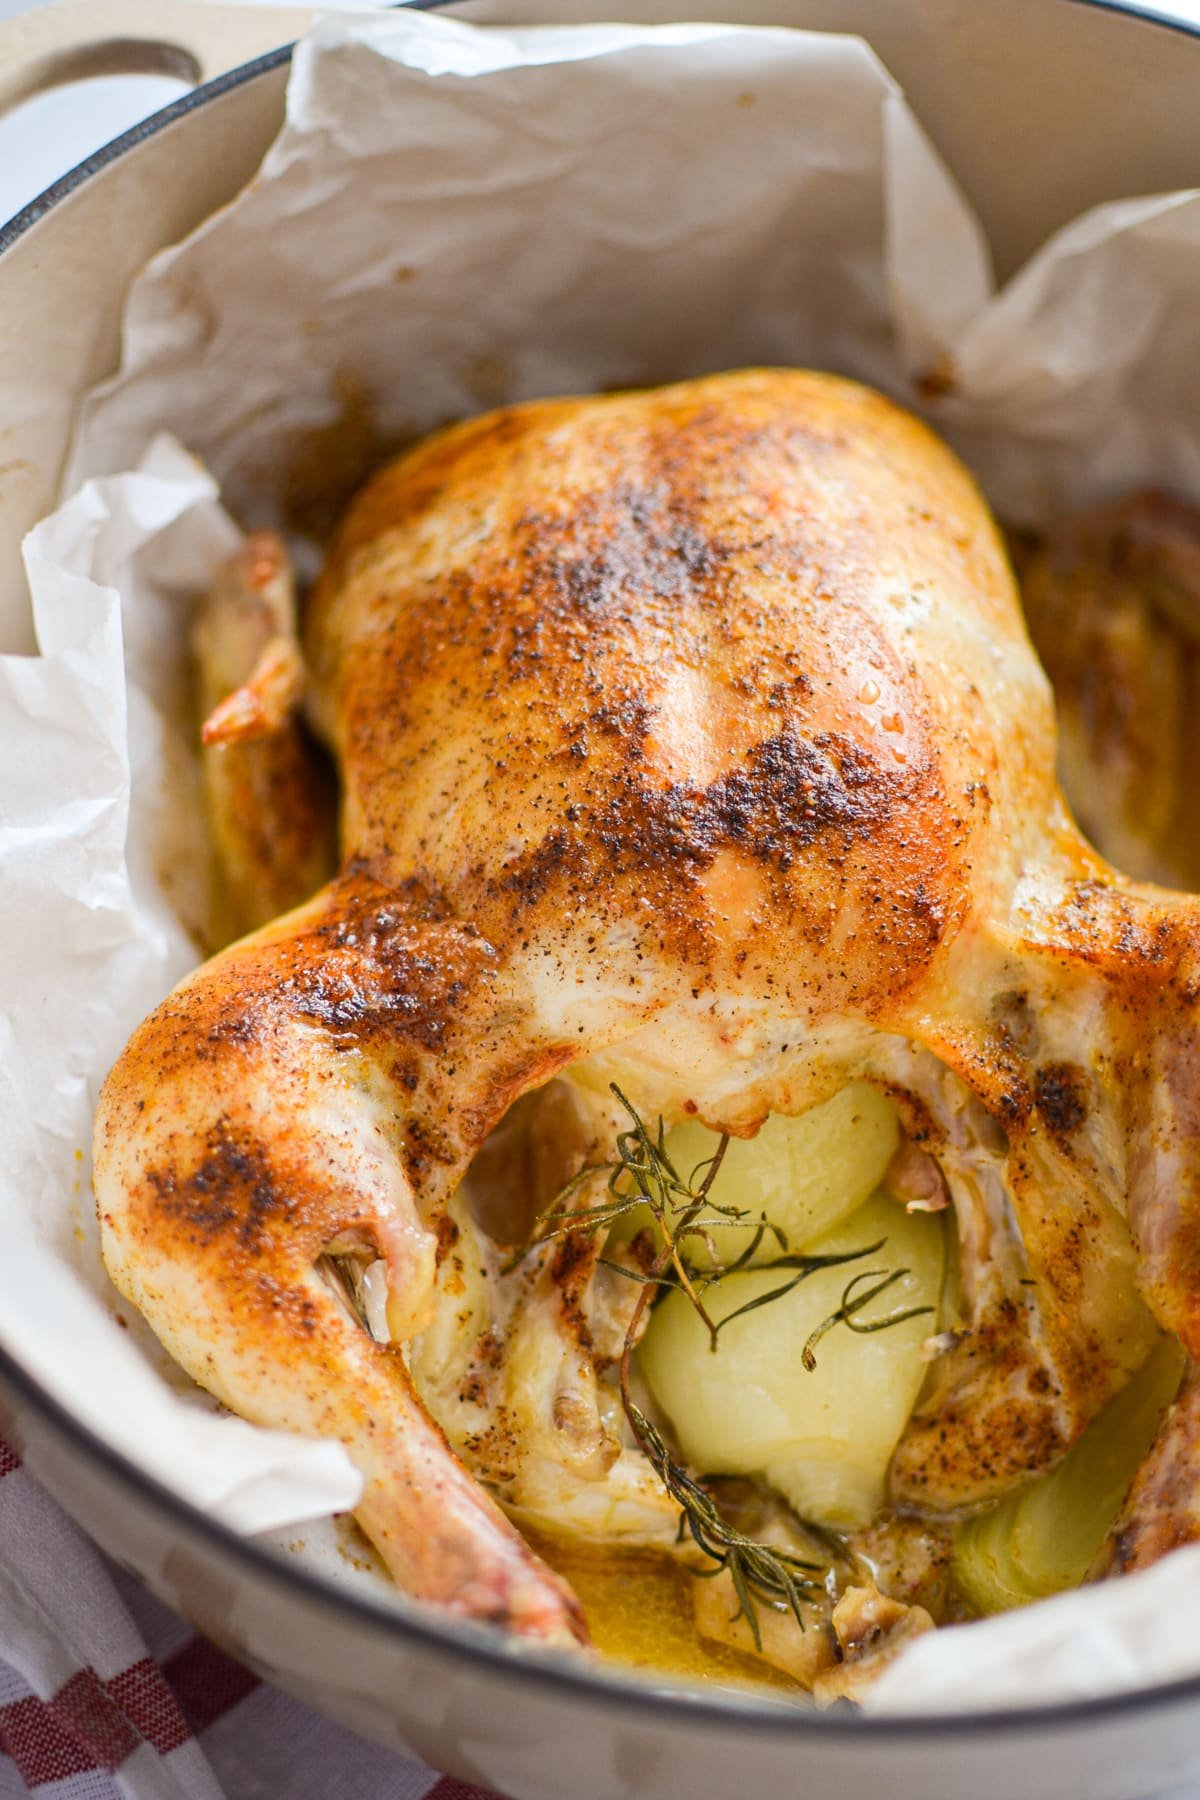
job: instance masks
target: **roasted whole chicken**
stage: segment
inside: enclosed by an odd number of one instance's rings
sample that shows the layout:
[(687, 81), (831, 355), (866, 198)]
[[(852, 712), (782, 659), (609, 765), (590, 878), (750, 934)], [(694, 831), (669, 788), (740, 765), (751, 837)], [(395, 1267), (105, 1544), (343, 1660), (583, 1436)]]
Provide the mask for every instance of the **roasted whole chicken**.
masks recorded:
[[(845, 379), (796, 371), (735, 372), (653, 391), (514, 406), (439, 433), (384, 470), (349, 510), (305, 611), (302, 655), (292, 633), (286, 570), (273, 539), (254, 539), (222, 580), (198, 631), (216, 786), (244, 839), (236, 863), (250, 909), (300, 902), (200, 968), (138, 1029), (103, 1090), (96, 1124), (96, 1189), (108, 1270), (173, 1356), (222, 1403), (251, 1421), (343, 1442), (366, 1485), (356, 1519), (410, 1595), (545, 1641), (586, 1638), (572, 1591), (519, 1528), (617, 1546), (674, 1547), (680, 1510), (625, 1417), (612, 1381), (643, 1290), (591, 1230), (558, 1231), (519, 1253), (572, 1176), (601, 1160), (621, 1119), (611, 1082), (647, 1117), (750, 1140), (771, 1115), (799, 1115), (857, 1082), (887, 1095), (905, 1135), (895, 1188), (917, 1206), (954, 1206), (957, 1324), (929, 1336), (927, 1379), (889, 1465), (886, 1523), (950, 1520), (1018, 1489), (1055, 1465), (1166, 1332), (1200, 1354), (1200, 902), (1118, 875), (1082, 838), (1061, 798), (1050, 687), (1030, 646), (1007, 557), (979, 491), (950, 451), (913, 416)], [(1104, 1558), (1130, 1568), (1200, 1531), (1200, 1392), (1190, 1373), (1140, 1470)], [(339, 870), (310, 898), (317, 826), (236, 812), (298, 783), (297, 706), (336, 760), (342, 789)], [(831, 1625), (848, 1659), (856, 1642), (919, 1611), (843, 1585)], [(811, 1681), (819, 1663), (781, 1648), (773, 1615), (765, 1652)]]

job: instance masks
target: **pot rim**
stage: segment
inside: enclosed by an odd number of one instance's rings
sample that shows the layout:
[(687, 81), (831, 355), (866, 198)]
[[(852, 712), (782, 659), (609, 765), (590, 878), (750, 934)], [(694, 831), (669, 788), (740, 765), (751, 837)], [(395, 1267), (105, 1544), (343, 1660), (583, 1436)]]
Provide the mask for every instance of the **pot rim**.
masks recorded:
[[(50, 1393), (0, 1343), (0, 1385), (17, 1393), (56, 1435), (115, 1482), (258, 1579), (340, 1615), (347, 1624), (399, 1635), (442, 1659), (466, 1659), (478, 1668), (612, 1711), (630, 1708), (650, 1718), (668, 1711), (681, 1722), (776, 1736), (813, 1734), (876, 1743), (1033, 1734), (1180, 1706), (1200, 1700), (1200, 1675), (1116, 1694), (1037, 1706), (954, 1713), (872, 1716), (836, 1708), (824, 1713), (793, 1708), (767, 1696), (652, 1682), (612, 1665), (580, 1667), (560, 1653), (506, 1637), (488, 1628), (414, 1607), (408, 1613), (341, 1588), (207, 1516), (96, 1434)], [(80, 162), (0, 227), (0, 257), (66, 197), (127, 152), (207, 102), (290, 63), (295, 45), (289, 42), (197, 86), (143, 120)], [(1200, 38), (1200, 26), (1132, 0), (1068, 0), (1076, 7), (1126, 16), (1192, 38)], [(406, 10), (437, 10), (454, 0), (399, 0)]]

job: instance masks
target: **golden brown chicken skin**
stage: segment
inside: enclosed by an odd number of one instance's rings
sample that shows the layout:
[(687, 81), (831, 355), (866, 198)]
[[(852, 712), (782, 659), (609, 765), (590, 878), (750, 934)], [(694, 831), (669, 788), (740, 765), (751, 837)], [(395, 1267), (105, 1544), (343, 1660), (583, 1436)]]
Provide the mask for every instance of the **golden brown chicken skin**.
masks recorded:
[[(957, 1212), (962, 1314), (892, 1464), (892, 1501), (938, 1512), (983, 1503), (1052, 1463), (1144, 1357), (1160, 1324), (1200, 1350), (1197, 1183), (1199, 903), (1123, 880), (1080, 839), (1057, 789), (1051, 693), (1026, 636), (1005, 551), (973, 482), (943, 444), (904, 411), (852, 382), (795, 371), (747, 371), (650, 392), (516, 406), (441, 433), (384, 471), (351, 508), (311, 600), (304, 639), (312, 709), (342, 773), (344, 869), (313, 901), (210, 961), (140, 1028), (107, 1082), (96, 1123), (96, 1185), (109, 1271), (191, 1375), (246, 1418), (341, 1439), (367, 1479), (359, 1519), (402, 1584), (420, 1597), (551, 1639), (579, 1634), (575, 1604), (491, 1500), (585, 1535), (669, 1544), (678, 1514), (606, 1408), (600, 1375), (623, 1317), (592, 1251), (555, 1250), (506, 1276), (463, 1205), (461, 1185), (476, 1153), (514, 1101), (571, 1065), (587, 1065), (595, 1090), (615, 1075), (644, 1111), (749, 1135), (771, 1111), (796, 1113), (859, 1078), (893, 1095), (911, 1140), (937, 1160)], [(323, 1279), (328, 1253), (387, 1261), (387, 1343), (369, 1336)], [(452, 1346), (465, 1332), (486, 1346), (464, 1381)]]

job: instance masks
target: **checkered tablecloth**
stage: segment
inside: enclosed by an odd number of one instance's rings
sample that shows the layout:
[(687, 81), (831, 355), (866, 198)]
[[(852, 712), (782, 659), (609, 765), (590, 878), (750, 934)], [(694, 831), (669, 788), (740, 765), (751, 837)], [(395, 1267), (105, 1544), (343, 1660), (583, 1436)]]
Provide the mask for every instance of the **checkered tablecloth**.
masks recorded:
[(311, 1800), (488, 1800), (475, 1790), (367, 1744), (270, 1687), (202, 1638), (104, 1559), (0, 1440), (0, 1800), (34, 1794), (41, 1800)]

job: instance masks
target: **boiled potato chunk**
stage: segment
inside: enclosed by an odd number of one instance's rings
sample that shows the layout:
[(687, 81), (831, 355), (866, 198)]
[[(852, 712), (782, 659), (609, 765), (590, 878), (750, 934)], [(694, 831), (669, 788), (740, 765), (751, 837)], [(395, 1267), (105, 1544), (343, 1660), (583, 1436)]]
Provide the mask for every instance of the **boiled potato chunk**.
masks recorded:
[(1022, 1605), (1082, 1583), (1104, 1544), (1132, 1480), (1177, 1389), (1183, 1368), (1183, 1352), (1175, 1339), (1163, 1337), (1128, 1384), (1102, 1409), (1054, 1471), (1034, 1482), (990, 1512), (969, 1522), (959, 1534), (953, 1571), (962, 1594), (979, 1613), (990, 1613)]
[[(937, 1328), (934, 1311), (866, 1335), (838, 1323), (815, 1347), (816, 1369), (804, 1368), (803, 1349), (813, 1330), (838, 1309), (848, 1282), (859, 1272), (907, 1270), (906, 1274), (854, 1317), (862, 1325), (917, 1307), (937, 1308), (943, 1277), (944, 1233), (936, 1215), (911, 1215), (885, 1194), (876, 1194), (833, 1230), (803, 1245), (807, 1254), (844, 1253), (886, 1240), (870, 1257), (812, 1274), (790, 1292), (728, 1323), (713, 1353), (703, 1324), (684, 1294), (672, 1291), (656, 1308), (638, 1353), (640, 1366), (655, 1400), (670, 1420), (685, 1459), (703, 1474), (766, 1474), (803, 1517), (840, 1529), (868, 1522), (882, 1503), (887, 1466), (926, 1373), (919, 1346)], [(790, 1271), (761, 1269), (728, 1275), (706, 1289), (704, 1301), (714, 1320), (721, 1321), (789, 1278)], [(875, 1285), (864, 1278), (856, 1294)]]
[[(743, 1209), (755, 1223), (764, 1216), (782, 1231), (791, 1249), (834, 1227), (866, 1200), (879, 1184), (899, 1142), (899, 1125), (894, 1106), (883, 1094), (858, 1081), (841, 1090), (834, 1098), (795, 1117), (771, 1114), (753, 1139), (731, 1139), (712, 1189), (714, 1202)], [(718, 1149), (719, 1136), (697, 1122), (687, 1122), (668, 1133), (666, 1150), (683, 1180)], [(753, 1239), (754, 1225), (715, 1225), (710, 1233), (720, 1262), (732, 1264)], [(688, 1258), (699, 1266), (712, 1266), (702, 1238), (688, 1241)], [(756, 1262), (779, 1254), (779, 1243), (772, 1233), (764, 1237)]]

